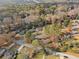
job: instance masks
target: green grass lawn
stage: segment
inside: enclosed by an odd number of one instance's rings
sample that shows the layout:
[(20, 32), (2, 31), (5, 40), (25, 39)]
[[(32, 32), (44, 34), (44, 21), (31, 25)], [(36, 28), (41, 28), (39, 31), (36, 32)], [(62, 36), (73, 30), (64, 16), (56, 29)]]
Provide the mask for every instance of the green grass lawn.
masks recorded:
[(44, 56), (45, 59), (59, 59), (59, 56), (48, 55), (48, 56), (40, 55), (37, 57), (33, 59), (43, 59), (43, 56)]
[(50, 55), (45, 57), (47, 58), (45, 59), (59, 59), (59, 56), (54, 56)]
[(17, 58), (15, 59), (24, 59), (24, 55), (22, 54), (18, 54)]

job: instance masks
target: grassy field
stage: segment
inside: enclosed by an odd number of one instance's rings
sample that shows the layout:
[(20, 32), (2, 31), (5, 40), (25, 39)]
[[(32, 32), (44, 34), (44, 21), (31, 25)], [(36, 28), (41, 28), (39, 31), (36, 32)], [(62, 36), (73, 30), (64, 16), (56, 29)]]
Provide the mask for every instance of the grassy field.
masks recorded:
[(43, 55), (39, 55), (39, 57), (33, 59), (59, 59), (59, 56), (55, 56), (49, 55), (47, 56)]

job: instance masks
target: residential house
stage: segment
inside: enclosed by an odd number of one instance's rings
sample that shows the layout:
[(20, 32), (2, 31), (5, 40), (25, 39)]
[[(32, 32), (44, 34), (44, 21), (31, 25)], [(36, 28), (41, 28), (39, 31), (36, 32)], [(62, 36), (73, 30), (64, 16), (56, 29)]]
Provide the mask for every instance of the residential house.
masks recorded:
[(16, 51), (6, 50), (6, 51), (3, 56), (2, 59), (15, 59), (17, 52)]
[(1, 48), (0, 49), (0, 56), (1, 58), (4, 54), (6, 50), (7, 49)]

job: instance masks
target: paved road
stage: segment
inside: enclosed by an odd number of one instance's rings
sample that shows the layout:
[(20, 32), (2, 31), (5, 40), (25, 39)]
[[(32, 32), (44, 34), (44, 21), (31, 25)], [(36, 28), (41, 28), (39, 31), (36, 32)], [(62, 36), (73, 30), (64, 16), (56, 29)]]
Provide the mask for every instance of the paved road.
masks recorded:
[(31, 48), (32, 48), (34, 47), (30, 44), (24, 44), (20, 46), (18, 50), (18, 54), (20, 52), (22, 48), (26, 47)]
[(68, 54), (57, 52), (56, 51), (56, 55), (65, 56), (66, 56), (70, 59), (79, 59), (79, 58)]
[[(66, 56), (70, 59), (79, 59), (79, 58), (72, 55), (67, 54), (59, 52), (56, 52), (56, 55), (63, 56), (63, 57)], [(31, 48), (35, 47), (30, 44), (23, 44), (23, 46), (22, 44), (18, 50), (18, 52), (20, 52), (22, 48), (26, 46), (26, 47)], [(41, 49), (39, 46), (37, 49)]]

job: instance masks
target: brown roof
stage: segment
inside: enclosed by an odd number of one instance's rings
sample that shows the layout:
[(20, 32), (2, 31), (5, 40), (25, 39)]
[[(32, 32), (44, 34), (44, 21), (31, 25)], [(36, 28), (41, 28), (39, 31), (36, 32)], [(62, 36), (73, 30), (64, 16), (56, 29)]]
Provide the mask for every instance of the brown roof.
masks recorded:
[(57, 41), (57, 37), (58, 38), (56, 35), (52, 35), (51, 34), (50, 39), (52, 42)]
[(0, 36), (0, 46), (5, 45), (8, 43), (7, 38), (5, 36), (1, 35)]
[(70, 10), (68, 13), (69, 16), (75, 15), (79, 13), (78, 9), (79, 11), (79, 8), (75, 8), (77, 9)]
[(22, 36), (20, 34), (16, 34), (15, 37), (15, 39), (19, 40)]
[(37, 15), (31, 15), (27, 17), (27, 18), (29, 22), (33, 22), (39, 18), (39, 16)]
[(13, 32), (12, 32), (8, 34), (1, 34), (0, 37), (0, 46), (7, 45), (11, 42), (13, 42), (11, 40), (15, 33)]

